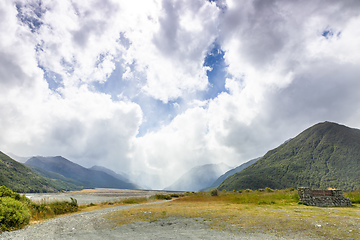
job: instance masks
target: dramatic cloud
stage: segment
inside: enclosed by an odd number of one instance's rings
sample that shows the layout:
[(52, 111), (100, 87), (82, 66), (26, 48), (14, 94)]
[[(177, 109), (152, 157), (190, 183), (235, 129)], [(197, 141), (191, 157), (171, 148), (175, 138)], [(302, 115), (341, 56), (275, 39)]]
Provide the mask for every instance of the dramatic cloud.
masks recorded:
[(310, 1), (258, 0), (247, 1), (165, 0), (145, 0), (123, 1), (112, 0), (72, 1), (9, 0), (0, 2), (0, 137), (0, 150), (24, 156), (39, 155), (61, 155), (87, 167), (97, 164), (128, 173), (139, 184), (153, 188), (162, 188), (168, 186), (186, 171), (198, 165), (223, 162), (233, 167), (253, 158), (258, 157), (315, 123), (328, 120), (359, 128), (360, 108), (360, 29), (360, 3), (356, 1)]

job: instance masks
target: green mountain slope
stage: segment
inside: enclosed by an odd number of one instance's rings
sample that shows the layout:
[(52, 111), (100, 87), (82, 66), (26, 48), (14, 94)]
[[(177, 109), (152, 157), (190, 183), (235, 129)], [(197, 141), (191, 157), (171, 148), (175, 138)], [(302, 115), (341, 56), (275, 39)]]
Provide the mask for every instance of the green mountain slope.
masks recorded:
[(253, 159), (240, 165), (239, 166), (228, 171), (222, 175), (214, 182), (213, 182), (211, 186), (203, 190), (206, 192), (209, 191), (214, 188), (217, 188), (224, 180), (230, 176), (243, 170), (253, 164), (258, 160), (261, 158), (259, 157), (260, 158)]
[(75, 180), (67, 178), (60, 174), (54, 172), (48, 171), (38, 167), (30, 165), (24, 165), (36, 173), (46, 178), (50, 179), (51, 182), (53, 186), (57, 189), (67, 191), (72, 191), (81, 190), (85, 188), (81, 183)]
[(263, 157), (255, 163), (242, 171), (231, 176), (221, 183), (219, 189), (233, 190), (248, 189), (256, 189), (268, 187), (276, 189), (282, 189), (290, 187), (309, 186), (315, 189), (317, 188), (324, 189), (329, 187), (338, 188), (348, 191), (360, 189), (360, 130), (351, 128), (334, 123), (326, 122), (314, 125), (294, 138), (275, 149), (270, 151)]
[(59, 189), (52, 185), (50, 180), (38, 175), (22, 164), (15, 161), (8, 156), (1, 152), (0, 153), (0, 184), (5, 186), (16, 192), (55, 192)]

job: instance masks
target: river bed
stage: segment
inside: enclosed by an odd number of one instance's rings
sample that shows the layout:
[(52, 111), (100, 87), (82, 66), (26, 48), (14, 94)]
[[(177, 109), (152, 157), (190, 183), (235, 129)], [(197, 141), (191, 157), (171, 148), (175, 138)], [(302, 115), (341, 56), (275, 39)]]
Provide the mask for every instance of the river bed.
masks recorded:
[[(128, 198), (136, 198), (149, 197), (156, 194), (165, 194), (176, 193), (174, 192), (161, 191), (149, 190), (140, 190), (118, 189), (106, 189), (101, 188), (97, 189), (87, 189), (80, 191), (69, 192), (57, 193), (31, 193), (25, 194), (28, 198), (35, 202), (39, 203), (44, 202), (61, 201), (65, 200), (70, 202), (72, 198), (76, 199), (79, 205), (89, 204), (92, 203), (113, 202)], [(181, 192), (175, 192), (178, 193), (183, 193)]]

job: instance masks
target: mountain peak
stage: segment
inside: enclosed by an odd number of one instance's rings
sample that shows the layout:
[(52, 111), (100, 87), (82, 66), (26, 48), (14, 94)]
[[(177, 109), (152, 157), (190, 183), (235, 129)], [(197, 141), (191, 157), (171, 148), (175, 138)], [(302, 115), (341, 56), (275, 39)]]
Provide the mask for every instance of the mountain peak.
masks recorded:
[(258, 161), (249, 167), (225, 180), (219, 187), (221, 189), (234, 190), (245, 189), (249, 188), (254, 189), (269, 187), (279, 189), (291, 187), (306, 186), (314, 188), (322, 188), (333, 187), (348, 190), (353, 190), (360, 189), (360, 177), (358, 173), (360, 172), (360, 130), (351, 128), (336, 123), (328, 122), (323, 122), (315, 125), (307, 129), (294, 138), (283, 144), (277, 148), (270, 151)]

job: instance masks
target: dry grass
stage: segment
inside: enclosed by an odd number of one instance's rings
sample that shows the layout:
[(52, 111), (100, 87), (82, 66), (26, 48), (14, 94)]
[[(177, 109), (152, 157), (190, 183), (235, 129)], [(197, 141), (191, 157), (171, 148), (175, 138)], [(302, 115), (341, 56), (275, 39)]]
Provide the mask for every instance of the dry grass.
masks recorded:
[(360, 209), (357, 205), (351, 208), (330, 208), (310, 207), (297, 204), (297, 191), (290, 192), (283, 190), (282, 191), (268, 192), (232, 193), (220, 193), (220, 196), (213, 197), (208, 194), (198, 193), (163, 204), (155, 206), (149, 206), (119, 211), (108, 215), (107, 218), (120, 225), (141, 221), (155, 221), (161, 218), (174, 217), (201, 218), (205, 221), (211, 221), (211, 227), (215, 229), (224, 230), (235, 232), (239, 231), (262, 232), (270, 232), (280, 236), (294, 236), (301, 235), (305, 232), (306, 236), (313, 238), (340, 239), (359, 239), (360, 233)]

